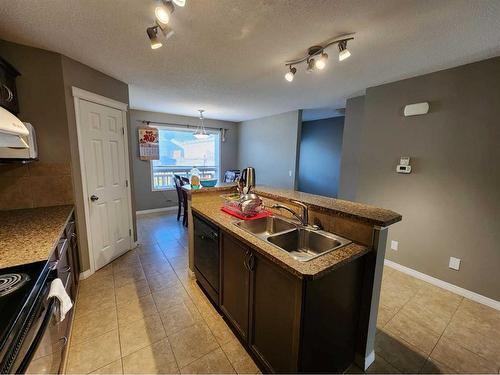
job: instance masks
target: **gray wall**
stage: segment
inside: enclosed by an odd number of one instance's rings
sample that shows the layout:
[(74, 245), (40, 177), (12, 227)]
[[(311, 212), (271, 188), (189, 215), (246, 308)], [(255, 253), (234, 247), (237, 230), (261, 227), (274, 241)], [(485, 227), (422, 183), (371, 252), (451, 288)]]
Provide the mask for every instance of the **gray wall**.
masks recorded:
[(300, 145), (300, 153), (298, 173), (298, 190), (300, 191), (324, 196), (337, 197), (340, 172), (340, 167), (344, 121), (344, 116), (336, 117), (312, 121), (306, 121), (302, 122)]
[(283, 188), (294, 190), (296, 183), (296, 171), (298, 164), (298, 143), (300, 136), (301, 110), (281, 114), (239, 123), (238, 158), (238, 165), (240, 169), (250, 166), (256, 168), (256, 184)]
[[(388, 240), (399, 240), (399, 251), (387, 250), (387, 258), (408, 267), (496, 300), (500, 300), (500, 279), (497, 272), (500, 262), (500, 176), (498, 165), (500, 150), (498, 144), (500, 137), (500, 57), (368, 89), (364, 101), (364, 112), (360, 142), (355, 149), (359, 154), (357, 182), (350, 188), (347, 181), (341, 192), (357, 191), (355, 200), (393, 209), (403, 215), (403, 221), (391, 227)], [(401, 114), (405, 104), (430, 101), (430, 114), (406, 118)], [(396, 174), (395, 169), (399, 156), (411, 156), (413, 173), (408, 175)], [(449, 256), (462, 258), (461, 270), (457, 272), (448, 268)], [(346, 132), (354, 119), (347, 118)], [(347, 117), (351, 112), (349, 106), (355, 102), (349, 101), (347, 109)], [(343, 166), (342, 173), (348, 168)]]
[[(78, 225), (80, 256), (83, 271), (90, 267), (90, 263), (88, 255), (88, 241), (86, 235), (86, 227), (84, 217), (84, 204), (81, 177), (75, 114), (72, 90), (73, 86), (128, 104), (129, 103), (128, 90), (128, 85), (107, 75), (69, 58), (65, 56), (61, 56), (62, 60), (62, 72), (64, 83), (64, 92), (66, 104), (67, 122), (67, 130), (69, 134), (69, 144), (71, 148), (71, 161), (74, 191), (74, 201)], [(134, 202), (132, 202), (133, 221), (134, 229), (134, 236), (136, 237)]]
[(340, 179), (339, 183), (338, 198), (355, 201), (358, 186), (359, 158), (359, 152), (364, 113), (364, 96), (352, 98), (347, 100), (343, 133), (343, 143), (341, 156)]
[[(194, 117), (182, 116), (169, 114), (135, 110), (130, 110), (130, 125), (129, 129), (130, 151), (134, 176), (135, 199), (136, 211), (145, 210), (173, 206), (177, 205), (177, 196), (175, 190), (155, 192), (151, 191), (151, 174), (149, 161), (143, 161), (139, 159), (138, 134), (138, 128), (143, 126), (140, 121), (155, 121), (168, 123), (174, 125), (176, 124), (197, 126), (199, 123), (199, 117)], [(231, 122), (206, 119), (204, 124), (208, 127), (223, 128), (229, 129), (226, 134), (226, 141), (221, 143), (221, 170), (233, 169), (237, 167), (237, 162), (238, 130), (236, 124)]]

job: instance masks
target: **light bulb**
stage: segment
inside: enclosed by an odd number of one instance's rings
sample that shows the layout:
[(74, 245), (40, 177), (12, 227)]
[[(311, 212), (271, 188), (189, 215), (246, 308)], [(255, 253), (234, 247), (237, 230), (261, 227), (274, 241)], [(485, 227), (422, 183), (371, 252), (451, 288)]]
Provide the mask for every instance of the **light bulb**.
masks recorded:
[(169, 20), (169, 13), (164, 5), (158, 5), (155, 9), (155, 16), (158, 22), (164, 25), (168, 24)]
[(315, 67), (319, 70), (321, 70), (325, 68), (326, 64), (326, 60), (328, 59), (328, 55), (327, 54), (323, 52), (320, 57), (315, 63)]
[(294, 67), (290, 67), (290, 71), (285, 74), (285, 78), (288, 82), (292, 82), (294, 78), (294, 76), (296, 72), (296, 68)]
[(342, 61), (346, 59), (351, 56), (351, 53), (346, 49), (345, 49), (339, 52), (339, 61)]
[(174, 4), (180, 7), (184, 7), (186, 3), (186, 0), (173, 0)]
[(155, 40), (151, 40), (151, 49), (157, 49), (161, 47), (162, 47), (162, 43), (157, 39), (155, 37)]
[(157, 32), (157, 26), (155, 26), (147, 28), (147, 34), (150, 40), (151, 48), (153, 49), (157, 49), (161, 47), (162, 45), (161, 41), (158, 39)]

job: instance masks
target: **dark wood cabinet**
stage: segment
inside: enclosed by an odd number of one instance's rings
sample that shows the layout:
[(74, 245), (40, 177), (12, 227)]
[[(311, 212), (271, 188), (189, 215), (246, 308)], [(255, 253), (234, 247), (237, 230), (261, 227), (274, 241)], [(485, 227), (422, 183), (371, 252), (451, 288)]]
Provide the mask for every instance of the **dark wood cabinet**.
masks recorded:
[(223, 233), (221, 237), (221, 285), (220, 308), (233, 325), (245, 342), (248, 337), (249, 311), (249, 296), (250, 274), (248, 263), (251, 252), (249, 248), (233, 237)]
[[(279, 373), (319, 373), (344, 372), (354, 360), (360, 314), (362, 284), (365, 264), (363, 256), (342, 266), (318, 278), (298, 277), (228, 233), (221, 231), (220, 240), (220, 282), (219, 307), (225, 319), (264, 372)], [(195, 238), (195, 264), (197, 251), (203, 250), (202, 246), (197, 247)], [(199, 284), (209, 293), (205, 282)]]
[(298, 369), (299, 343), (302, 297), (302, 280), (258, 254), (253, 254), (250, 262), (252, 270), (251, 283), (251, 331), (249, 343), (251, 349), (273, 372), (290, 373), (296, 373)]
[(0, 106), (15, 114), (19, 114), (19, 109), (17, 92), (15, 78), (21, 74), (6, 61), (0, 58)]

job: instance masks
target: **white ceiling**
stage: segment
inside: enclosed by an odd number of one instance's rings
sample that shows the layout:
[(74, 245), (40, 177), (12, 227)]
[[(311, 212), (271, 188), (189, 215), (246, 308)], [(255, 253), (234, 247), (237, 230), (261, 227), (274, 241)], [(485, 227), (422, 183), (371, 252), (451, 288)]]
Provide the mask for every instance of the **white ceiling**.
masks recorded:
[[(367, 87), (474, 61), (500, 54), (500, 1), (495, 0), (282, 0), (187, 0), (186, 7), (177, 9), (171, 22), (176, 34), (159, 50), (150, 49), (145, 29), (153, 23), (154, 0), (0, 0), (0, 38), (59, 52), (130, 84), (131, 108), (196, 116), (198, 107), (206, 109), (207, 118), (240, 121), (302, 108), (339, 108), (344, 106), (346, 98), (362, 93)], [(356, 39), (348, 44), (352, 57), (341, 63), (337, 62), (335, 45), (328, 51), (331, 57), (327, 68), (319, 74), (306, 74), (301, 66), (292, 85), (284, 80), (284, 61), (301, 56), (309, 46), (322, 42), (336, 35), (355, 31)]]

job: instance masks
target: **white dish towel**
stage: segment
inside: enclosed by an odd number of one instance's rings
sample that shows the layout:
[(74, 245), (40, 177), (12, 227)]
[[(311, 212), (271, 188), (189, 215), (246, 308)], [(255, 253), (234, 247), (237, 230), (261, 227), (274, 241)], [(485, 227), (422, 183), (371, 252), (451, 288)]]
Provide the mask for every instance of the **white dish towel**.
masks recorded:
[(67, 293), (60, 278), (55, 278), (51, 283), (50, 290), (47, 298), (49, 299), (54, 297), (58, 299), (59, 303), (59, 307), (58, 311), (59, 311), (58, 321), (63, 321), (66, 315), (73, 305), (71, 299)]

